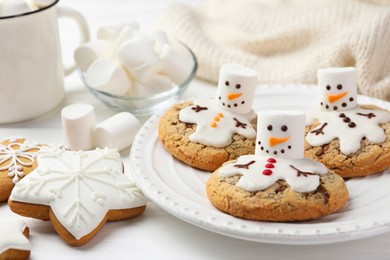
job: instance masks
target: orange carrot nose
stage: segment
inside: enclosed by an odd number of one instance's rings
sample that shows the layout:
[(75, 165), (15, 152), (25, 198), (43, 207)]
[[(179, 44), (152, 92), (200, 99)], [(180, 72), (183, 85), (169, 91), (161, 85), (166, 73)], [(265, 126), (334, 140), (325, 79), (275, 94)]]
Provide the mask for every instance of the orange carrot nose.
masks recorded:
[(344, 93), (336, 94), (328, 95), (328, 101), (331, 103), (333, 103), (339, 100), (349, 94), (347, 93), (349, 92), (342, 92)]
[(279, 144), (286, 142), (289, 138), (290, 137), (279, 138), (271, 136), (269, 139), (269, 145), (272, 147)]
[(240, 97), (241, 95), (242, 97), (242, 93), (231, 93), (227, 95), (227, 99), (229, 100), (233, 100)]

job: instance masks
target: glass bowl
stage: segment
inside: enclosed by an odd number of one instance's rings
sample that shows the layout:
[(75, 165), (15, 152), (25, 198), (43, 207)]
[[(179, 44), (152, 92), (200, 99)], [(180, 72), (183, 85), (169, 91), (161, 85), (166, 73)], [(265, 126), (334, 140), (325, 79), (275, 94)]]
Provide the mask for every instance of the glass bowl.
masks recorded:
[(171, 44), (175, 49), (192, 60), (193, 64), (191, 71), (184, 81), (179, 84), (174, 84), (174, 87), (166, 91), (160, 92), (156, 94), (144, 96), (129, 96), (117, 95), (95, 89), (95, 88), (89, 86), (86, 81), (85, 74), (81, 69), (78, 69), (79, 74), (82, 81), (88, 90), (98, 99), (110, 108), (120, 111), (127, 111), (137, 116), (149, 116), (174, 104), (188, 87), (190, 82), (194, 79), (197, 71), (198, 65), (196, 57), (192, 50), (188, 46), (181, 42)]

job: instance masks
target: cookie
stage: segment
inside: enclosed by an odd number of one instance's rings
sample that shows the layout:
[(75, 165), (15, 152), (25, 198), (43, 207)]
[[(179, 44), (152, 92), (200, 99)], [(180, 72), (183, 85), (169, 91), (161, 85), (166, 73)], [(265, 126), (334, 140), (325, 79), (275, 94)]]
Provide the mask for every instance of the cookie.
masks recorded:
[(23, 221), (16, 219), (1, 219), (0, 224), (0, 259), (12, 259), (17, 260), (28, 259), (30, 255), (31, 245), (28, 239), (29, 235), (29, 229)]
[(123, 174), (123, 167), (120, 155), (116, 150), (110, 149), (83, 151), (69, 151), (62, 149), (57, 149), (50, 153), (38, 155), (38, 167), (32, 172), (15, 185), (8, 202), (12, 211), (23, 216), (51, 221), (54, 228), (61, 238), (70, 245), (79, 246), (87, 243), (101, 230), (107, 221), (114, 221), (132, 218), (141, 214), (145, 210), (146, 200), (140, 189)]
[(37, 167), (36, 159), (37, 153), (41, 150), (42, 146), (31, 142), (23, 138), (10, 138), (3, 140), (0, 144), (0, 202), (6, 202), (14, 186), (19, 180), (32, 171)]
[(360, 105), (357, 103), (356, 84), (356, 70), (353, 68), (332, 68), (328, 69), (323, 69), (318, 71), (319, 83), (319, 95), (320, 103), (308, 111), (306, 115), (306, 133), (305, 156), (321, 162), (336, 173), (345, 178), (367, 176), (387, 169), (390, 165), (390, 112), (378, 107), (371, 105)]
[(258, 115), (256, 154), (240, 156), (237, 160), (227, 162), (210, 176), (207, 182), (206, 188), (208, 198), (217, 209), (243, 219), (280, 222), (297, 221), (315, 219), (335, 212), (341, 209), (348, 200), (348, 191), (343, 179), (336, 174), (330, 171), (322, 164), (313, 160), (303, 157), (304, 138), (304, 114), (298, 112), (284, 111), (261, 111)]
[(159, 136), (167, 150), (178, 159), (193, 167), (208, 171), (213, 171), (220, 167), (223, 163), (244, 154), (250, 154), (254, 152), (256, 132), (256, 116), (252, 109), (252, 106), (256, 84), (257, 74), (254, 70), (235, 64), (224, 64), (221, 69), (219, 82), (215, 99), (201, 99), (177, 104), (170, 108), (162, 117), (159, 124)]
[[(160, 120), (158, 130), (159, 136), (166, 149), (176, 158), (193, 167), (207, 171), (213, 171), (220, 167), (225, 162), (236, 158), (241, 155), (254, 153), (255, 145), (255, 134), (253, 134), (253, 138), (247, 138), (238, 134), (233, 134), (231, 137), (231, 143), (225, 146), (220, 147), (216, 147), (212, 145), (206, 145), (200, 142), (191, 141), (190, 136), (195, 133), (197, 125), (193, 123), (188, 123), (182, 122), (179, 118), (179, 114), (182, 109), (195, 107), (192, 101), (177, 104), (172, 107), (164, 114)], [(249, 124), (255, 132), (256, 123), (256, 119), (253, 119)]]

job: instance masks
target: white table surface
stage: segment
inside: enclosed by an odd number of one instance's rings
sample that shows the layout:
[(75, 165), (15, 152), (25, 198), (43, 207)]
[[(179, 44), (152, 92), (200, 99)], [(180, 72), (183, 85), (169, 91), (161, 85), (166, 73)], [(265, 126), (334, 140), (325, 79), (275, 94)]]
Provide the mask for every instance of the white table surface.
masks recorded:
[[(79, 247), (72, 247), (63, 242), (54, 231), (50, 223), (31, 219), (23, 218), (30, 227), (32, 247), (31, 259), (131, 259), (203, 259), (279, 259), (283, 258), (300, 259), (390, 259), (390, 232), (369, 238), (331, 244), (310, 246), (300, 246), (280, 245), (250, 242), (227, 237), (204, 230), (173, 217), (161, 209), (150, 200), (143, 215), (131, 220), (112, 223), (107, 223), (100, 233), (87, 245)], [(83, 86), (77, 74), (74, 73), (65, 79), (66, 91), (66, 96), (64, 101), (58, 108), (46, 115), (31, 121), (16, 124), (0, 125), (0, 138), (11, 136), (24, 136), (33, 141), (45, 143), (63, 143), (63, 136), (60, 119), (60, 112), (62, 107), (77, 102), (89, 103), (95, 106), (97, 122), (102, 121), (117, 112), (107, 108), (93, 97)], [(168, 0), (62, 0), (59, 5), (72, 7), (82, 13), (90, 25), (92, 38), (95, 38), (97, 28), (103, 25), (135, 20), (139, 22), (142, 30), (148, 29), (162, 10), (168, 5), (178, 1)], [(65, 20), (60, 22), (61, 35), (65, 62), (71, 62), (78, 35), (74, 35), (75, 25), (69, 21)], [(196, 79), (182, 97), (186, 98), (214, 94), (215, 87)], [(0, 218), (11, 217), (19, 217), (10, 211), (6, 203), (0, 205)], [(129, 148), (121, 153), (128, 171)], [(179, 1), (196, 6), (202, 0), (186, 1)]]

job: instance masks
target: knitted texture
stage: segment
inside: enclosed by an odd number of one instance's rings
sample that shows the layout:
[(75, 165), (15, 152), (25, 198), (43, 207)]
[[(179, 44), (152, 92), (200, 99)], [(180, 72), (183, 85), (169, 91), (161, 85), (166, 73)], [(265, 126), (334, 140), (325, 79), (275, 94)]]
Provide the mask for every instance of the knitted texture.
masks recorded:
[(353, 66), (358, 70), (358, 93), (390, 101), (390, 1), (346, 0), (231, 0), (210, 0), (197, 8), (179, 4), (173, 5), (158, 18), (154, 29), (164, 30), (170, 37), (182, 41), (192, 48), (198, 59), (199, 64), (198, 77), (217, 83), (221, 64), (233, 62), (257, 69), (259, 83), (299, 83), (316, 84), (317, 80), (316, 72), (318, 68)]

